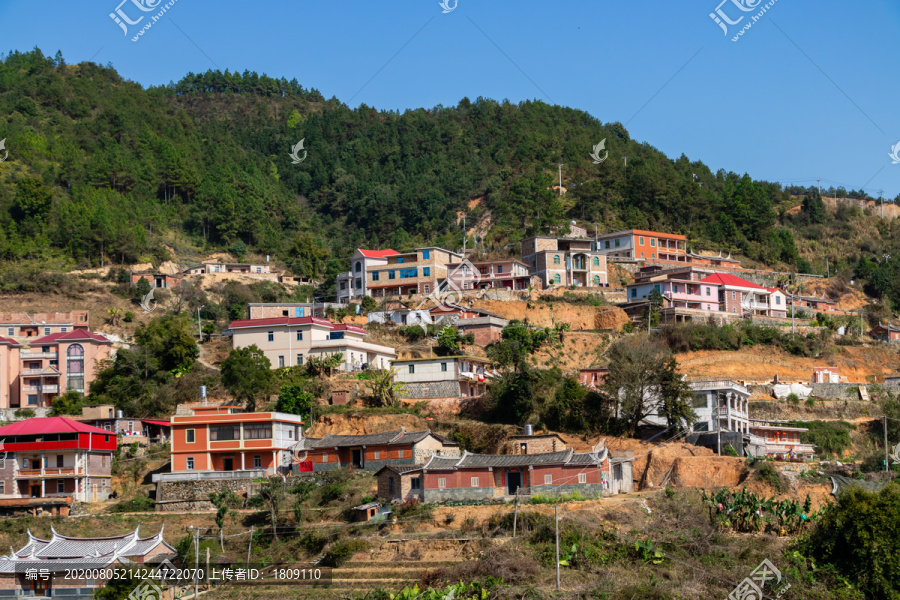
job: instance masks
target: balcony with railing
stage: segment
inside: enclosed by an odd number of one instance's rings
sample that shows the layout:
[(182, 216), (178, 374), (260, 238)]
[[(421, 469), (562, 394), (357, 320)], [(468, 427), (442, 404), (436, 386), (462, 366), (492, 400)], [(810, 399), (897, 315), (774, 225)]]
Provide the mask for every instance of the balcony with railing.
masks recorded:
[(23, 351), (19, 354), (21, 359), (51, 359), (55, 360), (58, 359), (58, 352), (50, 352), (28, 351)]
[(26, 479), (42, 477), (58, 477), (84, 475), (83, 469), (79, 467), (45, 467), (37, 469), (32, 468), (24, 469), (19, 469), (16, 473), (15, 477), (21, 479)]
[(726, 417), (748, 419), (748, 415), (747, 411), (735, 408), (723, 407), (719, 407), (719, 417)]

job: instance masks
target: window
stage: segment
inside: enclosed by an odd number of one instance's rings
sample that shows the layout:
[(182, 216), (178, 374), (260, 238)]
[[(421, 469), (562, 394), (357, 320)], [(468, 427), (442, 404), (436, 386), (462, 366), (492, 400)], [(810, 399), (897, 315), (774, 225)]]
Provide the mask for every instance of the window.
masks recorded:
[(416, 490), (422, 489), (421, 488), (421, 479), (418, 477), (413, 477), (415, 478), (411, 478), (411, 489)]
[(601, 283), (600, 277), (599, 275), (595, 275), (593, 278), (593, 281), (595, 286), (599, 286)]
[(262, 462), (261, 455), (254, 455), (253, 458), (253, 467), (257, 469), (262, 468)]
[(408, 373), (412, 374), (415, 373), (415, 365), (410, 364), (408, 367)]
[(400, 279), (407, 278), (416, 278), (418, 275), (418, 268), (413, 268), (411, 269), (405, 269), (400, 271)]
[(61, 494), (65, 492), (65, 482), (61, 480), (57, 480), (57, 493)]
[(655, 291), (660, 292), (660, 285), (658, 284), (653, 287), (655, 287)]
[(497, 274), (502, 274), (503, 272), (503, 267), (502, 265), (498, 265), (496, 270)]
[(373, 281), (378, 281), (379, 279), (379, 272), (374, 272), (373, 271), (372, 276)]
[(297, 331), (296, 334), (296, 340), (298, 341), (302, 341), (303, 339), (303, 332), (301, 331)]
[(552, 475), (545, 475), (544, 478), (544, 484), (547, 485), (551, 485), (552, 483)]
[(379, 460), (380, 458), (380, 451), (374, 451), (373, 454), (373, 460)]
[(447, 372), (447, 364), (448, 363), (445, 362), (441, 363), (441, 372)]
[(732, 298), (733, 300), (736, 299), (736, 292), (734, 291), (732, 291)]
[(637, 288), (631, 288), (631, 298), (636, 298), (637, 296)]
[(394, 478), (389, 476), (388, 481), (389, 493), (394, 493)]
[(553, 282), (557, 284), (559, 284), (561, 281), (560, 273), (559, 275), (558, 273), (554, 275)]
[(345, 332), (343, 331), (339, 331), (335, 332), (330, 332), (329, 337), (329, 339), (333, 340), (337, 340), (344, 339), (344, 336)]
[(430, 286), (429, 284), (425, 284), (424, 287), (424, 292), (425, 294), (429, 294), (430, 292)]
[(15, 331), (14, 327), (9, 327), (7, 330), (7, 335), (9, 336), (13, 336), (15, 335)]
[(643, 236), (639, 236), (639, 245), (643, 246), (645, 242), (644, 243), (644, 238)]
[(353, 281), (355, 281), (354, 286), (355, 289), (361, 289), (362, 287), (361, 282), (361, 278), (357, 278)]
[(404, 263), (405, 261), (404, 257), (399, 257), (397, 261), (399, 263)]
[[(610, 248), (610, 241), (608, 240), (607, 239), (604, 243), (605, 250)], [(617, 244), (616, 244), (617, 246), (619, 245)]]
[(30, 405), (34, 406), (38, 405), (38, 395), (36, 394), (29, 394), (27, 398), (27, 404)]
[(398, 449), (398, 458), (404, 458), (404, 450), (402, 449)]
[(430, 258), (430, 251), (429, 249), (425, 249), (422, 251), (422, 255), (423, 259), (427, 259), (426, 260)]
[(776, 296), (775, 298), (776, 300), (776, 304), (779, 305), (781, 304), (781, 298), (780, 296)]
[(438, 488), (442, 489), (446, 488), (446, 478), (438, 478)]
[(395, 279), (395, 271), (393, 270), (389, 270), (388, 273), (388, 278), (391, 280)]
[(261, 273), (262, 271), (261, 267), (256, 267), (256, 273)]
[(285, 359), (283, 355), (279, 355), (281, 356), (278, 356), (278, 364), (279, 368), (283, 368), (285, 365)]
[(67, 389), (84, 392), (84, 356), (85, 354), (83, 346), (79, 344), (72, 344), (66, 349), (67, 359)]
[(361, 262), (357, 262), (355, 265), (355, 272), (360, 273), (362, 269), (362, 265)]
[(111, 436), (107, 435), (105, 436), (104, 437), (104, 442), (109, 442), (110, 438), (110, 437)]
[(600, 264), (599, 257), (595, 257), (597, 256), (593, 257), (593, 266), (599, 266)]
[(283, 310), (282, 312), (282, 316), (286, 316), (285, 317), (289, 316), (289, 311), (287, 310)]
[(554, 264), (556, 265), (560, 264), (560, 259), (559, 255), (554, 255)]
[(51, 328), (49, 327), (45, 327), (44, 330), (44, 335), (50, 335), (51, 333)]
[(274, 332), (272, 331), (268, 331), (267, 336), (267, 338), (269, 342), (273, 342), (274, 340)]
[(189, 456), (186, 460), (186, 470), (194, 470), (195, 467), (194, 458)]
[(578, 483), (581, 484), (585, 484), (586, 482), (586, 473), (579, 473), (578, 476)]
[(0, 481), (0, 495), (4, 495), (5, 493), (5, 481)]
[(259, 439), (272, 439), (272, 427), (271, 423), (249, 423), (244, 425), (244, 440)]
[(302, 366), (303, 364), (303, 355), (301, 354), (297, 354), (296, 357), (296, 365), (298, 366)]
[(186, 443), (195, 443), (195, 430), (193, 429), (187, 429), (185, 432), (185, 439)]
[(650, 242), (651, 247), (655, 247), (656, 246), (656, 242), (655, 238), (652, 238), (651, 237)]
[(430, 267), (423, 267), (423, 275), (426, 276), (430, 276)]
[(210, 427), (210, 441), (231, 441), (240, 440), (240, 426), (236, 424), (232, 425), (214, 426)]
[(60, 468), (64, 467), (64, 456), (62, 455), (57, 455), (56, 458), (56, 468)]
[(711, 291), (709, 287), (707, 287), (705, 288), (706, 292), (706, 296), (710, 296), (711, 295)]
[[(295, 307), (295, 317), (301, 317), (305, 316), (305, 308), (303, 307)], [(300, 333), (300, 337), (298, 337), (298, 339), (302, 339), (302, 333)]]
[(472, 477), (471, 480), (471, 487), (479, 487), (479, 477)]
[(329, 461), (329, 457), (328, 453), (323, 453), (322, 456), (322, 461), (323, 463), (327, 463)]

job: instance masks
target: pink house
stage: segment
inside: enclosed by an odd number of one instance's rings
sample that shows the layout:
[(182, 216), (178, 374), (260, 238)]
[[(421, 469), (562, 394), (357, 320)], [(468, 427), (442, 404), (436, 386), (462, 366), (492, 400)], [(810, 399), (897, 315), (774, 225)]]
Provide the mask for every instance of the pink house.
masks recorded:
[(716, 273), (701, 280), (701, 284), (717, 285), (719, 290), (719, 310), (732, 314), (762, 316), (785, 316), (786, 312), (785, 299), (784, 295), (777, 290), (773, 291), (731, 274), (721, 273)]

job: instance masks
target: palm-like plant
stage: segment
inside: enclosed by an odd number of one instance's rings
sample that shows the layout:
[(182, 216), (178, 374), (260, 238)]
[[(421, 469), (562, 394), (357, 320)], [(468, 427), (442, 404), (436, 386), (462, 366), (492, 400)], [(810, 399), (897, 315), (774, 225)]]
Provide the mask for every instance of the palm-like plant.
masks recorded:
[(406, 383), (400, 382), (395, 382), (394, 377), (398, 371), (395, 367), (388, 369), (380, 369), (371, 371), (371, 377), (368, 382), (374, 403), (378, 406), (398, 406), (401, 398), (408, 396)]

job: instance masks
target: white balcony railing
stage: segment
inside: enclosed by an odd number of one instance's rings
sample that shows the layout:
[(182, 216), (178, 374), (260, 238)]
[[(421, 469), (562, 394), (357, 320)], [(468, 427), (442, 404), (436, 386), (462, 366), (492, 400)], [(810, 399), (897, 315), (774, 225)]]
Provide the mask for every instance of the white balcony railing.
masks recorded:
[(58, 359), (58, 352), (39, 352), (23, 351), (19, 354), (21, 359)]
[(45, 385), (41, 386), (41, 392), (44, 393), (58, 393), (59, 391), (59, 386), (57, 385)]

